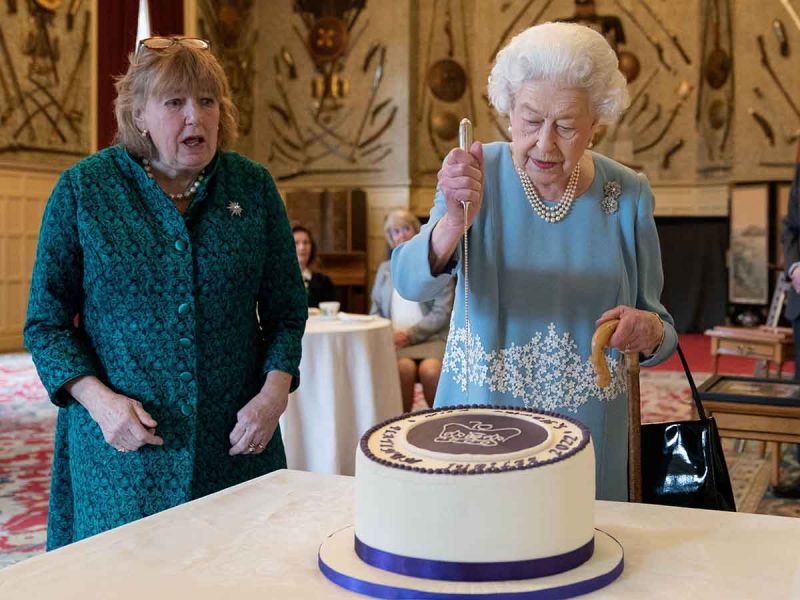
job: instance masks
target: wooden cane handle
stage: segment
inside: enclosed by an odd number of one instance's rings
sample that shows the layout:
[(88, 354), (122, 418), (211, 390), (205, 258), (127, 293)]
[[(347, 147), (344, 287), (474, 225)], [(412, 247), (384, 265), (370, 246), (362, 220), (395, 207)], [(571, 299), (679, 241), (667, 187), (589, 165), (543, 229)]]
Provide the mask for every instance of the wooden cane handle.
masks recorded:
[(618, 318), (605, 322), (598, 327), (592, 337), (591, 348), (591, 361), (595, 369), (597, 375), (596, 382), (599, 388), (605, 388), (611, 383), (611, 374), (603, 351), (608, 345), (610, 340), (619, 322)]

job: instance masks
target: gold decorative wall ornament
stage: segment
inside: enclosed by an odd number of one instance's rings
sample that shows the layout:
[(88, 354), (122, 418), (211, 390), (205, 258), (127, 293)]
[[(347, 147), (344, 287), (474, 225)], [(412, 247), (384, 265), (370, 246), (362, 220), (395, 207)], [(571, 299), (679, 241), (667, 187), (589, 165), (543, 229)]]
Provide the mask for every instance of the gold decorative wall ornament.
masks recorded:
[[(6, 12), (0, 24), (0, 161), (10, 160), (42, 164), (43, 157), (50, 157), (60, 165), (69, 157), (80, 157), (88, 154), (91, 144), (89, 137), (89, 119), (85, 111), (89, 104), (90, 12), (82, 9), (80, 0), (74, 0), (66, 7), (61, 0), (30, 0), (24, 4), (24, 10), (13, 2), (6, 3)], [(80, 27), (73, 28), (77, 16)]]
[[(369, 19), (357, 25), (367, 6), (366, 0), (299, 0), (294, 3), (294, 13), (300, 17), (303, 27), (293, 24), (294, 40), (287, 40), (273, 60), (274, 96), (268, 100), (270, 137), (268, 162), (276, 164), (277, 179), (284, 181), (300, 176), (339, 173), (365, 173), (378, 172), (392, 152), (392, 146), (382, 143), (395, 121), (399, 109), (393, 97), (382, 97), (388, 60), (387, 44), (377, 40), (366, 46), (360, 42), (369, 28)], [(310, 62), (314, 70), (303, 72), (300, 65)], [(360, 90), (358, 97), (351, 97), (352, 88)]]
[(342, 19), (332, 16), (320, 18), (314, 22), (309, 31), (308, 38), (308, 48), (315, 60), (323, 62), (333, 61), (341, 57), (347, 49), (349, 36), (347, 26)]

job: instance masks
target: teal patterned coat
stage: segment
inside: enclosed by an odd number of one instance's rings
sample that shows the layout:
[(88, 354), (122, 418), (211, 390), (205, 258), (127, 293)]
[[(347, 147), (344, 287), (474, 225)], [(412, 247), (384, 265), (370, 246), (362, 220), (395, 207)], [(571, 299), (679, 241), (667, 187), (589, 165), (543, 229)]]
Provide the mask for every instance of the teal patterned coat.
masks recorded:
[[(229, 435), (237, 420), (236, 413), (260, 390), (266, 373), (276, 369), (293, 375), (292, 390), (298, 386), (302, 336), (307, 315), (306, 295), (285, 210), (269, 172), (234, 152), (220, 152), (212, 161), (189, 209), (182, 215), (138, 163), (122, 147), (111, 147), (86, 158), (62, 174), (45, 209), (31, 286), (24, 339), (52, 401), (59, 406), (51, 488), (47, 545), (50, 550), (286, 466), (280, 432), (276, 432), (263, 454), (229, 456)], [(66, 382), (92, 373), (117, 392), (139, 400), (158, 423), (156, 433), (164, 439), (163, 447), (147, 445), (135, 452), (121, 453), (109, 445), (88, 412), (62, 388)], [(79, 329), (73, 325), (75, 315), (80, 315)]]

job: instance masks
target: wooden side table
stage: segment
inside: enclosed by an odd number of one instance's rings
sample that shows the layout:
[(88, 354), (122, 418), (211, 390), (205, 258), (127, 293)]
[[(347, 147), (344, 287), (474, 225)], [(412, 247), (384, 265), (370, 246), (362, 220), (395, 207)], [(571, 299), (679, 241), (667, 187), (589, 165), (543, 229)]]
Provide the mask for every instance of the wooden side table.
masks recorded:
[(776, 486), (780, 479), (780, 443), (800, 443), (800, 382), (792, 380), (780, 380), (754, 377), (727, 375), (713, 375), (698, 387), (698, 392), (706, 413), (715, 417), (720, 435), (724, 437), (762, 441), (773, 446), (771, 484)]
[(783, 366), (788, 357), (793, 357), (793, 339), (791, 329), (778, 327), (765, 327), (753, 328), (718, 326), (705, 331), (705, 335), (711, 337), (711, 352), (713, 359), (713, 374), (718, 372), (719, 355), (725, 355), (738, 356), (767, 361), (766, 375), (770, 375), (770, 363), (774, 363), (777, 377), (781, 377)]
[(772, 452), (771, 461), (772, 465), (770, 483), (774, 486), (780, 482), (780, 466), (781, 462), (780, 443), (800, 443), (800, 407), (792, 407), (734, 402), (703, 400), (703, 405), (707, 413), (715, 417), (721, 437), (764, 441), (770, 443)]

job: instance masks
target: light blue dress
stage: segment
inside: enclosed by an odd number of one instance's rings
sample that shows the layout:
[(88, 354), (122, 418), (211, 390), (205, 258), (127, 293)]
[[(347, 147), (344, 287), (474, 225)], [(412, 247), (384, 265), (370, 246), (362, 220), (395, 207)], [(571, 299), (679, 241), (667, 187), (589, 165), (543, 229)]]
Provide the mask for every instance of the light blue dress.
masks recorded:
[[(556, 411), (576, 417), (590, 428), (596, 451), (597, 498), (611, 500), (627, 500), (627, 398), (620, 352), (608, 351), (613, 383), (606, 389), (597, 388), (589, 351), (596, 319), (606, 310), (622, 304), (658, 313), (665, 323), (665, 339), (657, 354), (642, 362), (643, 367), (660, 363), (672, 354), (678, 342), (672, 319), (660, 302), (663, 279), (659, 243), (653, 215), (654, 200), (646, 177), (594, 152), (595, 177), (587, 192), (576, 198), (570, 213), (559, 223), (546, 223), (533, 210), (526, 197), (506, 143), (484, 144), (484, 195), (482, 207), (469, 232), (469, 345), (464, 310), (464, 266), (462, 241), (450, 270), (435, 277), (429, 272), (428, 251), (432, 229), (445, 212), (444, 198), (438, 190), (429, 220), (418, 236), (397, 248), (392, 255), (392, 276), (399, 293), (410, 300), (423, 301), (435, 297), (454, 275), (458, 280), (452, 320), (435, 406), (474, 404), (523, 406)], [(610, 182), (618, 183), (621, 194), (609, 194)], [(470, 361), (466, 361), (466, 348), (470, 347)]]

